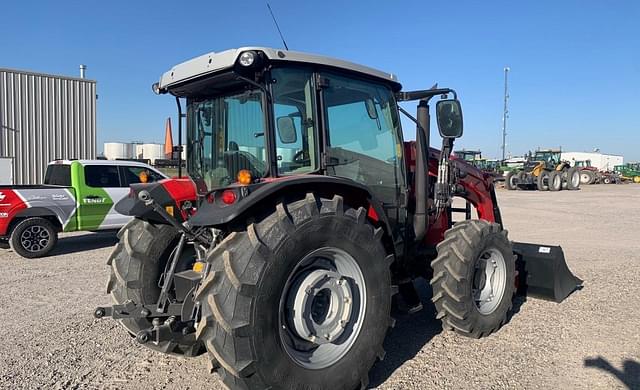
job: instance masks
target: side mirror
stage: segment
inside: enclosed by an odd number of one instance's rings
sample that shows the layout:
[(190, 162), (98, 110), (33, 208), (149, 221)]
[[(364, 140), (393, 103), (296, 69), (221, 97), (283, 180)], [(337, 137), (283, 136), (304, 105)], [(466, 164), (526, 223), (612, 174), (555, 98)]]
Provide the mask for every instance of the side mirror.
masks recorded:
[(460, 102), (455, 99), (447, 99), (438, 101), (436, 106), (437, 122), (440, 134), (444, 138), (458, 138), (462, 136), (463, 132), (463, 117)]
[(374, 101), (370, 98), (365, 99), (365, 104), (368, 115), (370, 119), (374, 120), (378, 118), (378, 116)]
[(292, 117), (288, 116), (277, 117), (277, 129), (280, 140), (283, 144), (291, 144), (297, 142), (297, 134), (294, 122)]

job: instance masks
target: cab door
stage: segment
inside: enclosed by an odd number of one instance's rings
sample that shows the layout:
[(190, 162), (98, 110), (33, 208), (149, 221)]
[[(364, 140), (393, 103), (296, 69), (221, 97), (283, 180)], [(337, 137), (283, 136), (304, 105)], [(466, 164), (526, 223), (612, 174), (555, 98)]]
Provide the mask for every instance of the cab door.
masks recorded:
[(94, 230), (113, 229), (118, 228), (125, 224), (127, 219), (123, 218), (120, 214), (114, 215), (113, 208), (121, 192), (129, 190), (122, 187), (120, 173), (117, 165), (103, 164), (85, 164), (82, 170), (83, 180), (79, 180), (78, 199), (78, 224), (80, 230)]
[(389, 219), (399, 222), (406, 217), (400, 206), (403, 202), (402, 197), (406, 186), (403, 159), (403, 146), (399, 120), (395, 107), (396, 103), (392, 91), (384, 85), (368, 81), (349, 78), (327, 72), (322, 75), (325, 85), (322, 89), (322, 96), (324, 104), (324, 112), (326, 167), (327, 174), (348, 178), (366, 185), (378, 200), (382, 202)]

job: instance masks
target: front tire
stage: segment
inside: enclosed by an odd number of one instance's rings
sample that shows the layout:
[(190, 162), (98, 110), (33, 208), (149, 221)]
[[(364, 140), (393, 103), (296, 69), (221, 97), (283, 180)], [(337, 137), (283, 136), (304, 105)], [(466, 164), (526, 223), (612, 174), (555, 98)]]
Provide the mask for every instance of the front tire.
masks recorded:
[(515, 258), (506, 232), (500, 225), (482, 220), (466, 220), (456, 224), (445, 233), (445, 238), (437, 247), (438, 255), (431, 265), (435, 276), (430, 281), (433, 291), (433, 300), (437, 311), (437, 318), (441, 319), (444, 330), (452, 330), (467, 337), (478, 338), (489, 335), (497, 330), (506, 322), (508, 313), (512, 306), (512, 300), (515, 290)]
[(55, 246), (58, 240), (57, 231), (56, 227), (48, 219), (37, 217), (32, 217), (19, 222), (13, 230), (10, 239), (10, 245), (13, 250), (21, 256), (25, 258), (39, 258), (45, 256), (50, 253)]
[[(117, 304), (123, 304), (130, 299), (137, 304), (156, 304), (160, 293), (158, 282), (176, 242), (179, 234), (177, 230), (171, 226), (163, 224), (155, 225), (143, 220), (134, 218), (118, 232), (119, 241), (107, 261), (111, 271), (107, 286), (107, 293), (111, 294), (113, 301)], [(178, 335), (172, 340), (159, 343), (147, 342), (145, 346), (160, 352), (178, 355), (195, 356), (204, 353), (203, 345), (195, 341), (195, 335), (191, 333), (186, 335)], [(145, 318), (119, 320), (120, 324), (133, 336), (142, 330), (152, 327), (152, 322)]]
[(517, 188), (518, 175), (516, 174), (519, 172), (513, 171), (509, 171), (506, 176), (505, 179), (505, 186), (507, 190), (516, 190)]
[(352, 389), (366, 385), (369, 371), (376, 359), (384, 355), (382, 344), (390, 323), (390, 261), (394, 258), (387, 255), (381, 240), (382, 228), (375, 229), (367, 220), (365, 208), (354, 209), (343, 204), (342, 196), (335, 196), (331, 201), (308, 194), (305, 199), (288, 204), (280, 202), (274, 212), (265, 218), (227, 236), (208, 256), (211, 269), (196, 296), (202, 305), (202, 319), (197, 328), (198, 339), (204, 341), (210, 356), (210, 368), (216, 369), (229, 388), (256, 389)]

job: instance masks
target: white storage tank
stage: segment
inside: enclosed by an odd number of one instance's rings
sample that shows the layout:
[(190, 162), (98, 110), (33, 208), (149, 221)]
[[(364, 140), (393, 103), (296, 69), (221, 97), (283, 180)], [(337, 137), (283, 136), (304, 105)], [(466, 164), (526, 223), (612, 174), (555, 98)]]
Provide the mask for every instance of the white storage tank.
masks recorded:
[(164, 146), (163, 144), (151, 143), (144, 143), (146, 144), (137, 145), (137, 150), (141, 149), (142, 153), (142, 157), (141, 158), (150, 160), (151, 164), (154, 164), (156, 159), (165, 159)]
[(110, 142), (108, 143), (104, 143), (104, 156), (109, 160), (123, 159), (127, 159), (134, 158), (134, 149), (132, 143)]

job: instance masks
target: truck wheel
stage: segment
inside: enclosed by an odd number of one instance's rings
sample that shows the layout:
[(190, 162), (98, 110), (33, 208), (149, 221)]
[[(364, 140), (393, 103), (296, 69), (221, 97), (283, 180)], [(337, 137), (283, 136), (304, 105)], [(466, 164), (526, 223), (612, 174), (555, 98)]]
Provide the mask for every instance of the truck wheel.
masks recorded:
[(508, 313), (512, 306), (512, 300), (515, 289), (515, 258), (505, 230), (500, 225), (481, 220), (466, 220), (456, 224), (445, 233), (445, 238), (437, 247), (438, 255), (431, 265), (435, 276), (430, 281), (433, 291), (433, 300), (437, 311), (437, 318), (441, 319), (444, 330), (451, 330), (468, 337), (479, 338), (490, 334), (500, 328), (506, 321)]
[[(161, 224), (155, 225), (145, 221), (135, 218), (122, 228), (118, 233), (119, 241), (110, 256), (107, 262), (111, 270), (107, 285), (107, 293), (111, 294), (113, 301), (117, 304), (124, 304), (128, 299), (138, 304), (156, 304), (160, 293), (159, 279), (164, 270), (178, 237), (176, 229), (168, 225)], [(204, 353), (204, 345), (195, 341), (195, 335), (192, 333), (185, 336), (181, 335), (171, 341), (163, 342), (157, 345), (149, 341), (143, 345), (159, 352), (190, 356), (194, 356)], [(125, 319), (119, 320), (120, 324), (126, 328), (133, 337), (140, 331), (152, 327), (151, 321), (144, 318), (137, 319)]]
[(13, 250), (21, 256), (27, 258), (38, 258), (47, 255), (54, 247), (58, 241), (57, 230), (55, 226), (48, 219), (37, 217), (32, 217), (19, 222), (12, 232), (10, 239), (10, 244)]
[(580, 186), (581, 181), (580, 178), (580, 172), (577, 168), (573, 167), (573, 168), (568, 169), (566, 175), (567, 189), (570, 190), (578, 190)]
[(563, 176), (562, 172), (558, 171), (553, 171), (550, 173), (549, 180), (549, 187), (550, 191), (558, 191), (562, 190), (563, 182)]
[(517, 180), (518, 176), (516, 171), (512, 171), (508, 172), (505, 178), (505, 187), (509, 190), (516, 190), (517, 188)]
[(540, 191), (545, 191), (549, 190), (549, 172), (543, 170), (539, 175), (537, 178), (537, 189)]
[(366, 385), (369, 371), (376, 359), (384, 356), (382, 344), (390, 323), (390, 263), (394, 258), (387, 255), (381, 240), (383, 232), (381, 228), (374, 228), (366, 219), (367, 211), (363, 208), (355, 209), (343, 204), (343, 197), (335, 196), (330, 200), (307, 194), (305, 199), (290, 203), (279, 203), (274, 211), (265, 218), (227, 236), (207, 257), (211, 267), (196, 296), (202, 307), (202, 317), (197, 329), (198, 339), (204, 341), (210, 356), (210, 367), (217, 370), (225, 384), (231, 389), (300, 388), (352, 389)]
[(633, 182), (636, 183), (640, 183), (640, 176), (634, 176), (633, 178)]

